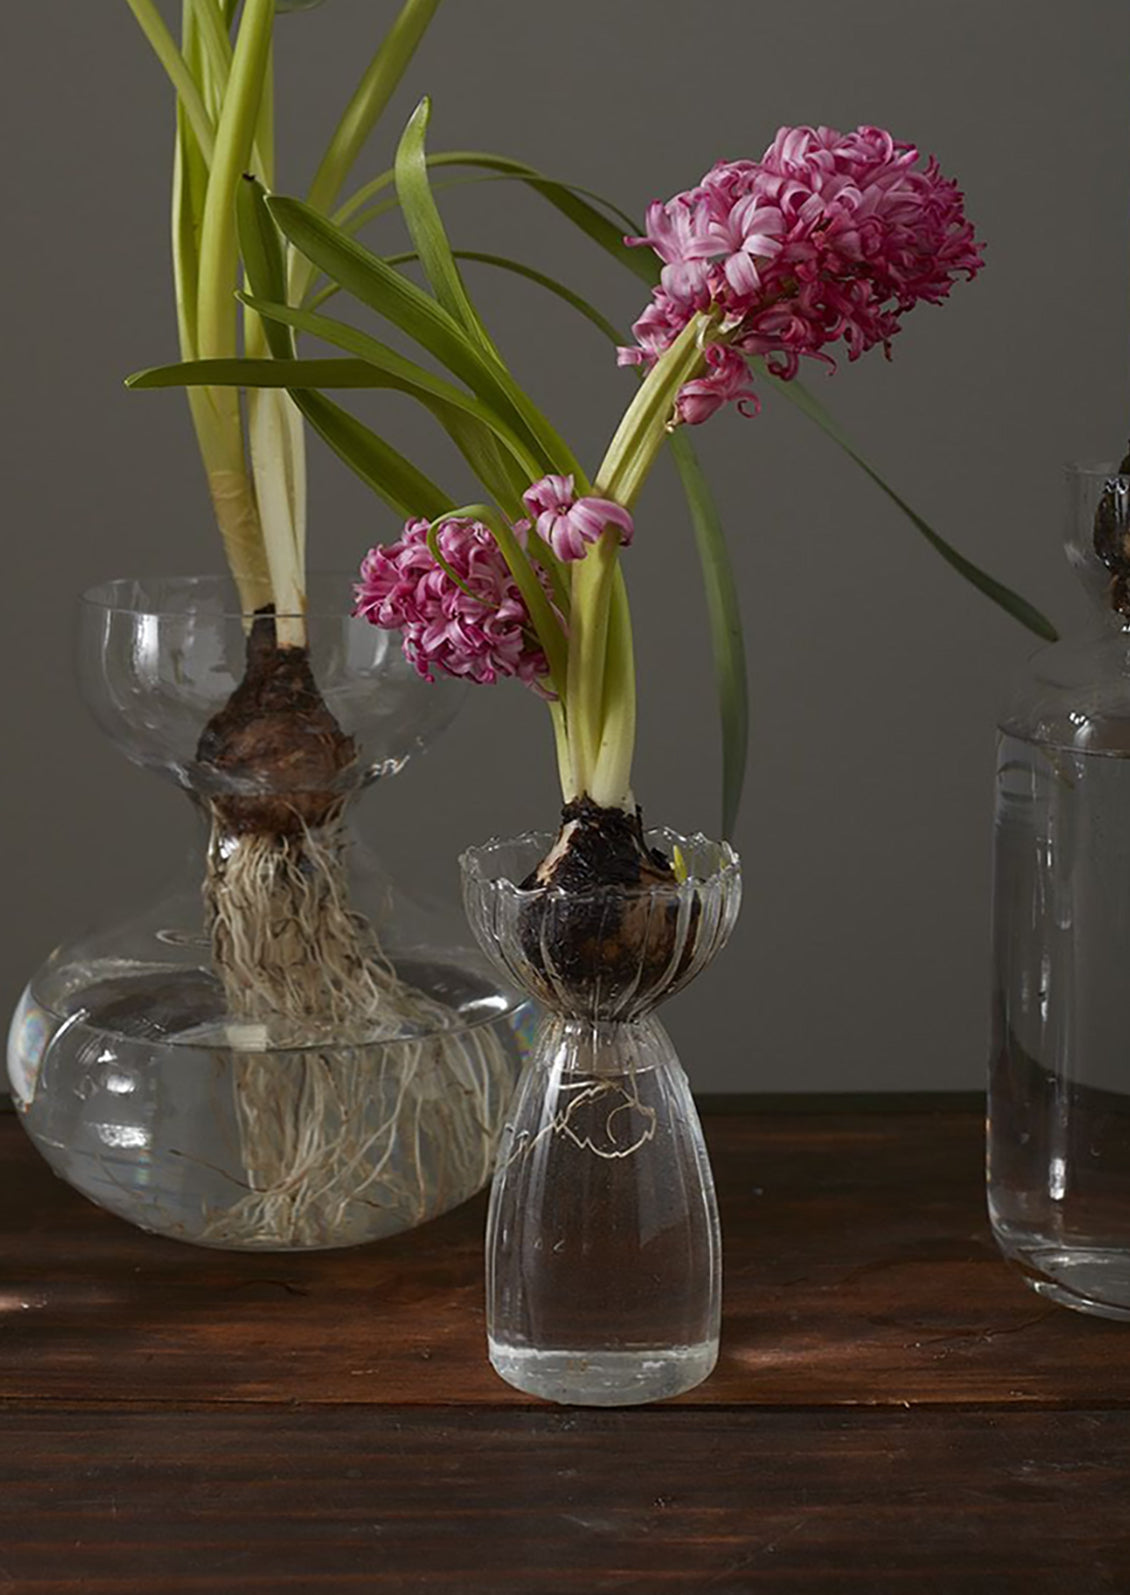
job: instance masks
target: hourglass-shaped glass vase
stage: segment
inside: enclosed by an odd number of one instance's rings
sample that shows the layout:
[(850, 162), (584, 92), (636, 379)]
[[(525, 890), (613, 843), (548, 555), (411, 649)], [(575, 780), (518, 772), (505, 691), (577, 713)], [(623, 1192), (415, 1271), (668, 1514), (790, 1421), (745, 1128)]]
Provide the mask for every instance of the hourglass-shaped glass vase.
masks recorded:
[(682, 854), (687, 879), (635, 889), (608, 887), (580, 893), (522, 887), (554, 839), (536, 834), (471, 850), (463, 858), (465, 904), (477, 938), (505, 975), (536, 996), (547, 1012), (535, 1039), (503, 1136), (489, 1208), (487, 1243), (487, 1323), (490, 1360), (502, 1379), (526, 1392), (568, 1405), (632, 1405), (676, 1395), (708, 1377), (718, 1353), (721, 1271), (718, 1216), (709, 1161), (686, 1076), (654, 1009), (706, 967), (728, 939), (741, 902), (738, 858), (728, 846), (657, 830), (648, 834), (649, 845)]
[(421, 684), (390, 635), (349, 616), (347, 578), (312, 578), (306, 615), (281, 620), (241, 615), (227, 579), (110, 582), (87, 593), (79, 609), (79, 666), (83, 695), (100, 726), (132, 762), (167, 776), (185, 790), (200, 818), (198, 843), (167, 891), (125, 919), (114, 903), (105, 923), (64, 943), (31, 978), (13, 1020), (8, 1061), (13, 1098), (25, 1129), (56, 1172), (97, 1203), (147, 1230), (200, 1244), (239, 1249), (290, 1250), (351, 1245), (410, 1228), (466, 1199), (487, 1182), (533, 1010), (519, 992), (499, 981), (468, 937), (456, 904), (436, 910), (395, 885), (364, 837), (362, 793), (401, 770), (451, 719), (462, 697), (459, 687)]

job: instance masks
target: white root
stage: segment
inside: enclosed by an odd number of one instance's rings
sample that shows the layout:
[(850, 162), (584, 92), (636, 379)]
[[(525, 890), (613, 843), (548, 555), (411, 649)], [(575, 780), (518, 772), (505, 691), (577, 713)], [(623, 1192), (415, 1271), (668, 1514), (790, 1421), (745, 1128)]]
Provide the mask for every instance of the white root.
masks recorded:
[(246, 1196), (212, 1217), (201, 1238), (213, 1244), (280, 1249), (351, 1244), (414, 1226), (471, 1195), (489, 1180), (513, 1072), (512, 1060), (491, 1026), (461, 1027), (453, 1009), (402, 981), (378, 946), (374, 930), (346, 901), (344, 828), (339, 818), (292, 838), (232, 834), (215, 814), (205, 886), (215, 966), (224, 984), (234, 1039), (256, 1038), (257, 1051), (235, 1050), (234, 1091)]

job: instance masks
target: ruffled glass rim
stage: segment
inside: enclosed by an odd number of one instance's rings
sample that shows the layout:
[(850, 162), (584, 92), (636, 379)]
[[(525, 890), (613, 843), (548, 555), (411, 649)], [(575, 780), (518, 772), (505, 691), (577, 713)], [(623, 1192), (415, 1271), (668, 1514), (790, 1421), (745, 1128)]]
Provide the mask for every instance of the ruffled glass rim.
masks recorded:
[(670, 856), (676, 846), (686, 858), (709, 848), (718, 855), (718, 865), (708, 876), (690, 874), (685, 881), (628, 887), (611, 884), (579, 892), (558, 886), (522, 888), (507, 876), (490, 872), (489, 861), (504, 850), (529, 849), (531, 870), (548, 854), (557, 838), (555, 833), (530, 831), (511, 838), (494, 838), (465, 850), (458, 859), (465, 884), (480, 890), (487, 890), (518, 903), (546, 899), (601, 902), (616, 899), (666, 898), (673, 904), (707, 890), (718, 890), (740, 883), (740, 857), (727, 841), (715, 841), (699, 831), (686, 836), (666, 826), (645, 830), (647, 845), (662, 847)]

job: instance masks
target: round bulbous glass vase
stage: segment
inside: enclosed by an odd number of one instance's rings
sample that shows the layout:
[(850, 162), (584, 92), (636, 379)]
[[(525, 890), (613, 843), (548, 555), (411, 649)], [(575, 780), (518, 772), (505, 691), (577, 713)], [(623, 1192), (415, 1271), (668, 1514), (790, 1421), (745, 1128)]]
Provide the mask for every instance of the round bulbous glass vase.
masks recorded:
[(1130, 624), (1123, 613), (1130, 562), (1130, 479), (1111, 466), (1071, 469), (1067, 555), (1096, 604), (1091, 632), (1037, 653), (1000, 722), (997, 759), (993, 915), (993, 1016), (988, 1115), (988, 1202), (993, 1231), (1002, 1250), (1039, 1294), (1078, 1311), (1130, 1320), (1130, 951)]
[(609, 887), (579, 893), (523, 886), (554, 840), (539, 833), (470, 850), (463, 858), (464, 897), (474, 934), (505, 976), (536, 997), (545, 1010), (507, 1120), (491, 1192), (486, 1245), (488, 1350), (492, 1365), (507, 1384), (562, 1405), (636, 1405), (677, 1395), (706, 1379), (718, 1359), (722, 1248), (710, 1163), (688, 1081), (655, 1009), (705, 968), (728, 939), (741, 902), (738, 858), (727, 845), (653, 830), (647, 842), (685, 861), (687, 879), (632, 889)]
[(380, 786), (430, 743), (459, 709), (461, 688), (422, 683), (403, 659), (396, 639), (348, 615), (348, 579), (328, 576), (310, 582), (308, 613), (301, 617), (243, 616), (226, 578), (115, 581), (89, 591), (80, 603), (78, 657), (82, 695), (100, 726), (131, 762), (170, 777), (186, 792), (199, 818), (197, 844), (167, 888), (143, 908), (64, 942), (31, 978), (12, 1021), (8, 1053), (10, 1088), (23, 1127), (57, 1173), (98, 1204), (148, 1231), (197, 1244), (236, 1249), (292, 1250), (356, 1245), (410, 1228), (469, 1198), (489, 1180), (506, 1107), (533, 1025), (533, 1006), (472, 945), (456, 902), (436, 905), (399, 886), (367, 843), (366, 812), (379, 823)]

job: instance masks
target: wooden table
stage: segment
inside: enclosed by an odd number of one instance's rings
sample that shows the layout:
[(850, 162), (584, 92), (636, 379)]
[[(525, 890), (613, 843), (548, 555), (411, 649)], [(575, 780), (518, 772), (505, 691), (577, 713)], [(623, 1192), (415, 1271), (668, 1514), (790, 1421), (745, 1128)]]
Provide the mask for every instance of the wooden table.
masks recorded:
[(1130, 1591), (1130, 1331), (1042, 1303), (998, 1257), (983, 1218), (981, 1117), (972, 1099), (841, 1099), (707, 1103), (726, 1243), (725, 1339), (718, 1373), (691, 1395), (662, 1407), (617, 1411), (564, 1410), (532, 1403), (496, 1381), (484, 1358), (480, 1252), (482, 1202), (391, 1243), (339, 1254), (258, 1256), (206, 1252), (148, 1238), (90, 1206), (47, 1173), (11, 1117), (0, 1121), (0, 1591), (152, 1595), (156, 1592), (433, 1591), (457, 1595), (742, 1594), (746, 1592), (1080, 1595)]

